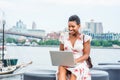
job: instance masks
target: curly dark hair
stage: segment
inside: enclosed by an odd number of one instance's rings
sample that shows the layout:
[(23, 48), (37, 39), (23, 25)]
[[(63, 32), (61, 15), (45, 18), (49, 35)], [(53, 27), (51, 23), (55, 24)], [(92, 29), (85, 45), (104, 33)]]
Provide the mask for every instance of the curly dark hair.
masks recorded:
[(71, 17), (70, 15), (68, 22), (71, 21), (75, 21), (77, 24), (78, 26), (80, 23), (80, 18), (76, 15), (72, 15)]

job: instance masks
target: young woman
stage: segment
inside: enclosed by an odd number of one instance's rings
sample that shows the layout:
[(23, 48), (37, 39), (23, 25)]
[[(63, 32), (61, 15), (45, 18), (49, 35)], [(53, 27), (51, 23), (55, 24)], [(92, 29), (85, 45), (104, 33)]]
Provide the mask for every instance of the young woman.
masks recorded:
[[(69, 17), (68, 24), (68, 32), (69, 32), (67, 36), (63, 35), (60, 36), (60, 50), (65, 51), (72, 51), (74, 56), (75, 64), (76, 62), (75, 67), (65, 66), (59, 66), (58, 69), (56, 77), (57, 79), (55, 80), (91, 80), (91, 76), (89, 70), (89, 69), (86, 63), (86, 59), (89, 57), (90, 49), (90, 43), (91, 37), (87, 35), (81, 34), (79, 30), (80, 30), (81, 26), (80, 24), (80, 20), (78, 16), (77, 15), (73, 15)], [(83, 43), (83, 39), (84, 41), (84, 46)]]

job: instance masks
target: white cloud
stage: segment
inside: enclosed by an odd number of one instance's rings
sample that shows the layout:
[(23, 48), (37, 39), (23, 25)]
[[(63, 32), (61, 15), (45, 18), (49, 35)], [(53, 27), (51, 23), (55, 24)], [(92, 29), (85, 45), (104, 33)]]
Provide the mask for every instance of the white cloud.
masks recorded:
[[(23, 20), (24, 23), (27, 24), (28, 27), (31, 26), (33, 20), (34, 21), (38, 24), (36, 25), (41, 27), (40, 28), (45, 28), (48, 26), (48, 28), (50, 28), (49, 26), (62, 26), (66, 25), (66, 23), (65, 21), (68, 16), (74, 13), (76, 13), (82, 16), (82, 21), (84, 22), (91, 18), (95, 19), (97, 21), (99, 20), (105, 23), (105, 24), (109, 24), (106, 26), (115, 25), (117, 23), (119, 26), (118, 22), (120, 18), (118, 18), (119, 16), (120, 11), (119, 10), (120, 4), (120, 0), (0, 0), (0, 9), (4, 10), (4, 11), (6, 14), (6, 19), (9, 26), (10, 24), (10, 28), (13, 24), (14, 26), (17, 20), (18, 21), (19, 19)], [(113, 19), (110, 19), (109, 21), (109, 17), (113, 17)], [(52, 16), (58, 17), (56, 18), (52, 18)], [(53, 21), (57, 19), (59, 19), (55, 22)], [(110, 6), (111, 7), (106, 7), (106, 6)], [(110, 24), (110, 20), (112, 20), (111, 22)], [(47, 26), (45, 27), (43, 27), (41, 26)], [(100, 20), (99, 18), (100, 15)], [(64, 21), (62, 20), (65, 19)], [(116, 19), (117, 21), (115, 21)], [(106, 13), (103, 13), (104, 12)], [(87, 14), (88, 13), (90, 14)], [(114, 14), (111, 14), (112, 13)]]
[(88, 6), (93, 5), (97, 5), (112, 6), (119, 6), (120, 4), (120, 0), (0, 0), (0, 8), (4, 8), (17, 7), (17, 5), (21, 5), (21, 7), (25, 5), (24, 4), (33, 6), (32, 5), (34, 5), (34, 6), (39, 5), (39, 6), (44, 3), (51, 4), (56, 4), (71, 5), (84, 5)]
[(56, 4), (60, 4), (73, 5), (88, 5), (86, 6), (93, 5), (100, 5), (111, 6), (120, 5), (120, 0), (44, 0), (44, 2), (55, 3)]
[(90, 6), (97, 6), (95, 5), (100, 6), (98, 5), (103, 6), (119, 6), (120, 4), (120, 0), (0, 0), (0, 8), (5, 8), (3, 9), (11, 8), (12, 9), (16, 8), (21, 9), (25, 9), (26, 8), (27, 9), (38, 6), (43, 5), (52, 4), (50, 5), (54, 4), (58, 5), (56, 4), (65, 5), (77, 5), (81, 6), (79, 5), (83, 6), (81, 5)]
[(8, 8), (13, 6), (13, 4), (11, 2), (3, 0), (1, 0), (0, 2), (0, 6), (1, 10), (3, 8)]

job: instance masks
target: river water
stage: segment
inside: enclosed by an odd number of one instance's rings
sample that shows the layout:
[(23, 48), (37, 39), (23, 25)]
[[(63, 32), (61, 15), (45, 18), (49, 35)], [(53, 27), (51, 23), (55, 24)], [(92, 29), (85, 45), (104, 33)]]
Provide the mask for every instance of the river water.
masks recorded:
[[(23, 46), (7, 46), (7, 57), (16, 58), (18, 58), (18, 64), (26, 63), (30, 61), (33, 61), (32, 65), (29, 65), (33, 67), (31, 68), (36, 67), (42, 69), (57, 69), (57, 67), (56, 66), (52, 66), (51, 63), (51, 61), (49, 51), (54, 50), (59, 50), (59, 48), (57, 47), (39, 47)], [(97, 66), (98, 63), (118, 63), (116, 62), (120, 61), (120, 49), (93, 49), (92, 47), (90, 55), (92, 59), (93, 66)]]
[[(44, 66), (48, 65), (46, 66), (51, 66), (51, 62), (49, 52), (51, 50), (59, 50), (59, 48), (57, 47), (37, 47), (21, 46), (7, 46), (7, 55), (12, 58), (17, 58), (19, 59), (18, 63), (23, 63), (31, 60), (32, 62), (33, 60), (33, 65), (37, 65), (41, 66), (39, 65), (43, 66), (46, 65)], [(120, 49), (102, 49), (104, 48), (100, 49), (93, 49), (92, 47), (90, 55), (91, 56), (93, 65), (95, 66), (99, 63), (106, 62), (118, 62), (116, 61), (120, 60)]]

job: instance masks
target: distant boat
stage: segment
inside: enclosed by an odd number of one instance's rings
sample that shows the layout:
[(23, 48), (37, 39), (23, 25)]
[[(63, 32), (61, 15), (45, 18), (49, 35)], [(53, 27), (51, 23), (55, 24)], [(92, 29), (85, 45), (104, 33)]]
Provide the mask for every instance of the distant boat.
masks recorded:
[(32, 64), (32, 61), (29, 62), (24, 64), (9, 66), (4, 67), (0, 67), (0, 75), (10, 74), (17, 70), (17, 69), (25, 67), (29, 65), (30, 64)]
[(0, 75), (9, 74), (13, 73), (15, 71), (20, 68), (28, 66), (28, 65), (33, 63), (32, 62), (31, 60), (30, 62), (18, 65), (17, 66), (18, 59), (14, 58), (4, 58), (4, 60), (2, 60), (2, 51), (1, 50), (4, 48), (4, 54), (5, 52), (4, 56), (7, 55), (7, 51), (6, 47), (5, 47), (0, 46), (0, 71)]
[(16, 69), (16, 67), (15, 66), (12, 66), (8, 67), (2, 67), (0, 70), (0, 75), (13, 73)]
[(9, 58), (2, 60), (0, 58), (0, 75), (9, 74), (13, 73), (15, 71), (20, 68), (25, 67), (30, 64), (32, 64), (32, 61), (31, 61), (27, 63), (17, 65), (19, 64), (17, 64), (18, 60), (19, 59), (14, 59), (16, 58), (12, 59), (14, 58)]
[(4, 19), (3, 18), (2, 25), (2, 43), (0, 43), (0, 75), (12, 73), (17, 69), (28, 65), (29, 64), (33, 63), (31, 62), (25, 64), (17, 65), (17, 63), (18, 59), (12, 59), (8, 57), (9, 58), (5, 58), (5, 57), (7, 53), (7, 49), (5, 45), (5, 41), (4, 36), (5, 32), (4, 34), (5, 23), (6, 23)]
[[(3, 55), (2, 56), (3, 52), (5, 57), (7, 54), (7, 50), (5, 46), (3, 47), (4, 46), (0, 46), (0, 76), (2, 74), (6, 74), (11, 73), (16, 70), (16, 67), (15, 66), (17, 65), (18, 59), (16, 59), (10, 58), (12, 59), (8, 58), (3, 58), (2, 59)], [(4, 53), (3, 51), (4, 49)]]

